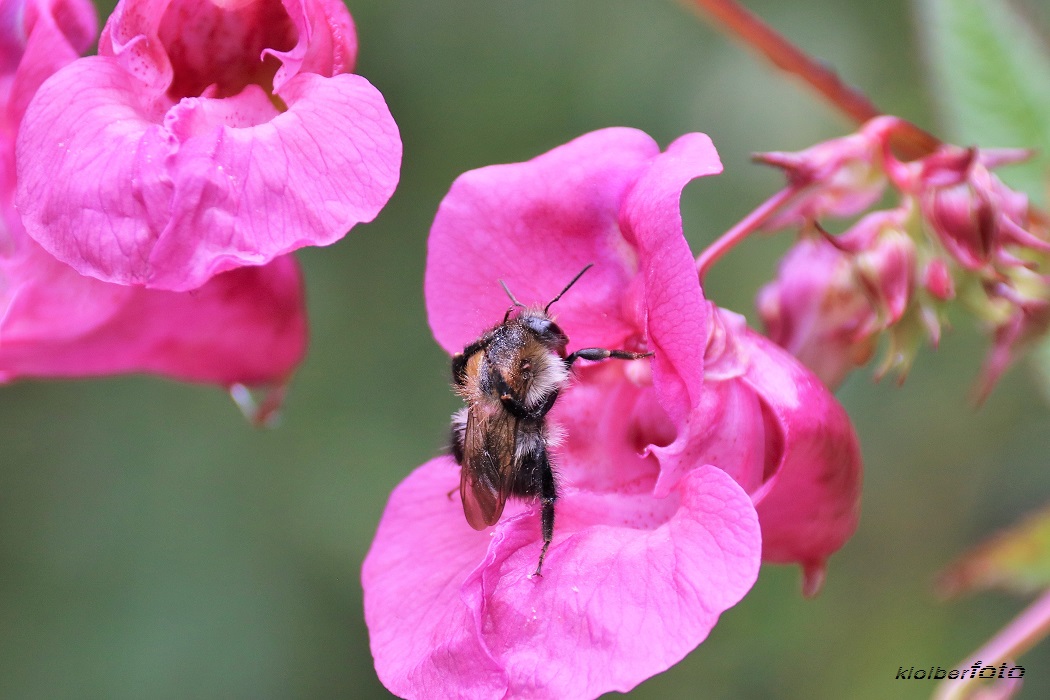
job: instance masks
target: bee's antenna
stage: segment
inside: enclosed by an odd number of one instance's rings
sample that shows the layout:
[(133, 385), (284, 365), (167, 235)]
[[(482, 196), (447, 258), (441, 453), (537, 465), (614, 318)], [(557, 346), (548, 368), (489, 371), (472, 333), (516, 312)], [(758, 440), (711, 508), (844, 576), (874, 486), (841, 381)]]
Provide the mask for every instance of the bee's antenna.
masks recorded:
[(595, 264), (593, 263), (589, 263), (569, 282), (563, 290), (548, 303), (544, 309), (544, 313), (547, 314), (550, 307), (562, 297), (582, 276), (586, 272)]
[(517, 300), (504, 281), (501, 279), (498, 281), (512, 302), (513, 305), (508, 309), (505, 315), (504, 322), (508, 320), (511, 312), (515, 307), (526, 308), (525, 305)]

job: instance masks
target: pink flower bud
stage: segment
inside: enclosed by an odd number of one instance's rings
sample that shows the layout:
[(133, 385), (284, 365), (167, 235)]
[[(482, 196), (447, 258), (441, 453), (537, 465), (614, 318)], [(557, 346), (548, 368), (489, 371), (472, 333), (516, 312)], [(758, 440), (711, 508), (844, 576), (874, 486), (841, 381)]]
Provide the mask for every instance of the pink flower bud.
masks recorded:
[(940, 258), (934, 258), (927, 263), (923, 275), (923, 286), (934, 298), (940, 301), (947, 301), (954, 298), (955, 293), (954, 284), (946, 262)]
[(889, 135), (902, 123), (896, 117), (882, 116), (869, 121), (856, 133), (821, 143), (799, 152), (770, 152), (756, 155), (754, 160), (784, 169), (790, 186), (798, 190), (798, 195), (765, 224), (764, 228), (772, 230), (805, 223), (827, 217), (847, 217), (856, 215), (876, 202), (887, 184), (883, 167), (883, 155)]
[(927, 192), (922, 201), (923, 213), (947, 250), (960, 264), (969, 269), (978, 269), (988, 264), (994, 246), (998, 240), (999, 214), (993, 201), (979, 192), (974, 192), (965, 182)]
[(1018, 275), (1021, 279), (1010, 284), (1005, 282), (988, 285), (989, 303), (993, 305), (997, 304), (1010, 310), (994, 328), (992, 335), (992, 346), (985, 360), (979, 380), (975, 389), (975, 397), (979, 402), (986, 398), (1000, 377), (1022, 351), (1034, 341), (1045, 336), (1050, 327), (1050, 281), (1028, 270)]
[(874, 352), (878, 334), (898, 322), (905, 313), (913, 294), (914, 245), (902, 226), (903, 210), (871, 213), (841, 236), (812, 236), (801, 239), (781, 262), (777, 279), (760, 290), (757, 306), (770, 338), (797, 357), (830, 387), (836, 387), (854, 367), (867, 363)]
[(940, 150), (923, 159), (910, 163), (893, 162), (890, 167), (891, 176), (902, 191), (917, 198), (924, 218), (947, 253), (963, 268), (973, 271), (986, 271), (997, 265), (1013, 266), (1021, 263), (1006, 246), (1017, 246), (1050, 253), (1050, 243), (1029, 232), (1028, 203), (1027, 196), (1004, 185), (990, 170), (991, 164), (1014, 162), (1025, 154), (1020, 151), (993, 151), (986, 153), (973, 148), (963, 149), (953, 146), (943, 146)]

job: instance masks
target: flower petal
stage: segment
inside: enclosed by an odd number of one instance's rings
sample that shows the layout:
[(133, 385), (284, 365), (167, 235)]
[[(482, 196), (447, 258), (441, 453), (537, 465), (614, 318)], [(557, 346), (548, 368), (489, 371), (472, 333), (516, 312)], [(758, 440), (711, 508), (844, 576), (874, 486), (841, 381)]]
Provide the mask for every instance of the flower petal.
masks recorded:
[(298, 40), (295, 46), (287, 52), (269, 48), (264, 52), (281, 60), (281, 65), (274, 78), (274, 89), (279, 92), (286, 82), (300, 72), (311, 72), (326, 76), (352, 71), (356, 60), (357, 48), (356, 32), (352, 19), (342, 0), (285, 0), (284, 7), (298, 32)]
[(741, 341), (750, 347), (751, 363), (742, 381), (749, 385), (762, 401), (766, 422), (766, 480), (762, 488), (752, 494), (762, 524), (764, 560), (774, 562), (798, 562), (809, 572), (819, 571), (828, 556), (842, 547), (855, 530), (858, 521), (862, 463), (858, 441), (847, 413), (822, 382), (789, 354), (764, 337), (748, 330)]
[(74, 60), (94, 42), (98, 30), (94, 6), (86, 0), (30, 0), (26, 2), (5, 2), (0, 10), (0, 53), (5, 63), (0, 71), (13, 77), (10, 83), (5, 80), (0, 88), (0, 103), (5, 105), (4, 117), (11, 125), (11, 133), (15, 132), (27, 105), (42, 82), (60, 68)]
[(674, 427), (659, 404), (652, 388), (648, 359), (628, 363), (616, 362), (597, 363), (574, 370), (577, 378), (561, 395), (550, 413), (548, 422), (557, 433), (564, 433), (564, 440), (558, 440), (555, 456), (559, 481), (577, 488), (597, 492), (638, 493), (651, 491), (658, 467), (645, 453), (650, 444), (670, 442), (674, 435)]
[(645, 326), (649, 348), (653, 353), (653, 382), (662, 404), (673, 421), (681, 422), (699, 400), (703, 382), (705, 348), (708, 334), (707, 308), (696, 272), (694, 258), (684, 237), (680, 208), (680, 196), (684, 186), (694, 178), (720, 173), (722, 165), (710, 138), (700, 133), (690, 133), (674, 141), (665, 152), (657, 157), (628, 195), (621, 216), (621, 226), (629, 242), (637, 246), (640, 263), (638, 275), (644, 287), (644, 317), (639, 319)]
[(373, 219), (396, 187), (401, 155), (400, 137), (381, 95), (364, 78), (346, 73), (329, 78), (304, 73), (285, 84), (282, 95), (290, 109), (269, 121), (246, 128), (212, 123), (208, 129), (186, 127), (174, 111), (171, 122), (156, 124), (140, 83), (111, 59), (93, 58), (73, 62), (44, 84), (28, 109), (18, 141), (19, 188), (17, 201), (28, 233), (50, 252), (82, 273), (105, 280), (177, 291), (197, 288), (215, 274), (244, 265), (259, 265), (304, 245), (327, 245), (339, 239), (354, 224)]
[(502, 279), (521, 302), (544, 306), (585, 264), (596, 264), (552, 310), (572, 340), (570, 348), (599, 346), (615, 348), (640, 343), (646, 329), (663, 359), (655, 359), (670, 412), (680, 417), (702, 379), (703, 342), (689, 346), (694, 330), (702, 337), (706, 311), (697, 275), (683, 273), (695, 263), (682, 234), (679, 200), (682, 188), (693, 178), (718, 172), (722, 168), (710, 139), (701, 134), (686, 134), (661, 154), (652, 139), (638, 131), (619, 128), (592, 132), (525, 163), (492, 166), (466, 173), (456, 180), (440, 207), (430, 234), (426, 286), (428, 313), (437, 341), (451, 353), (459, 350), (500, 319), (508, 304), (495, 282)]
[(428, 315), (437, 342), (449, 352), (457, 352), (502, 318), (509, 304), (497, 281), (503, 280), (519, 300), (526, 304), (545, 306), (586, 264), (596, 264), (551, 310), (572, 341), (570, 347), (616, 347), (637, 330), (627, 319), (620, 299), (637, 266), (636, 252), (624, 240), (617, 223), (623, 197), (653, 157), (659, 154), (659, 146), (647, 135), (634, 129), (612, 128), (589, 133), (526, 162), (486, 167), (461, 174), (441, 203), (430, 232), (425, 287)]
[[(509, 697), (594, 697), (609, 690), (624, 692), (676, 663), (705, 639), (722, 612), (736, 604), (757, 580), (761, 536), (751, 506), (741, 488), (721, 470), (704, 466), (693, 471), (682, 483), (681, 491), (662, 504), (648, 495), (626, 496), (616, 500), (590, 492), (566, 493), (561, 512), (592, 516), (588, 520), (563, 518), (562, 529), (577, 529), (549, 553), (542, 580), (527, 577), (539, 532), (535, 518), (512, 520), (505, 535), (508, 546), (468, 579), (464, 593), (466, 600), (486, 601), (478, 620), (487, 645), (509, 674)], [(663, 523), (646, 516), (670, 510)], [(511, 543), (531, 540), (533, 546), (515, 549)]]
[(353, 22), (344, 4), (335, 0), (235, 0), (227, 3), (210, 0), (124, 0), (117, 4), (99, 39), (99, 55), (117, 58), (125, 68), (157, 91), (169, 93), (174, 98), (199, 95), (211, 85), (223, 96), (234, 94), (250, 82), (278, 89), (299, 72), (311, 72), (327, 77), (352, 70), (356, 58), (357, 44)]
[(5, 381), (20, 377), (83, 377), (129, 372), (152, 372), (183, 380), (221, 384), (264, 384), (284, 381), (304, 356), (307, 332), (301, 277), (293, 257), (281, 257), (265, 266), (233, 271), (216, 277), (193, 293), (177, 293), (127, 288), (84, 277), (55, 260), (28, 240), (16, 264), (9, 260), (0, 265), (0, 276), (9, 287), (0, 296), (0, 379)]
[(443, 496), (457, 482), (449, 461), (435, 460), (420, 468), (395, 490), (364, 568), (365, 606), (377, 668), (386, 686), (398, 695), (483, 698), (522, 697), (593, 697), (610, 690), (625, 691), (678, 661), (704, 639), (723, 611), (736, 603), (756, 581), (761, 537), (749, 497), (723, 472), (710, 466), (697, 469), (684, 480), (680, 491), (663, 501), (644, 495), (614, 497), (569, 488), (560, 504), (559, 525), (541, 577), (529, 577), (539, 551), (540, 535), (535, 509), (503, 519), (491, 536), (469, 530), (458, 506)]
[(701, 399), (679, 431), (674, 441), (666, 446), (653, 445), (648, 449), (659, 460), (660, 470), (653, 494), (659, 497), (670, 492), (686, 474), (701, 464), (712, 464), (721, 468), (750, 494), (762, 484), (766, 449), (765, 430), (760, 403), (754, 391), (737, 381), (710, 381), (704, 388)]
[(459, 591), (464, 579), (485, 556), (491, 538), (488, 533), (478, 533), (467, 524), (458, 497), (446, 495), (458, 488), (459, 468), (445, 456), (426, 463), (412, 473), (393, 491), (362, 569), (365, 619), (369, 629), (371, 648), (378, 677), (390, 691), (402, 697), (502, 697), (508, 681), (505, 674), (478, 637), (471, 611), (463, 604)]

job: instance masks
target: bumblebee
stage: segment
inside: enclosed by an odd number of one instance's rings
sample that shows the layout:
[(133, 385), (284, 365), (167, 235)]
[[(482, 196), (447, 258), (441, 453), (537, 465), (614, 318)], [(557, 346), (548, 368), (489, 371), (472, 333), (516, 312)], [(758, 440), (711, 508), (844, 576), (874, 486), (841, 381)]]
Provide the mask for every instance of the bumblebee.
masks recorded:
[(571, 368), (576, 360), (598, 361), (610, 358), (633, 360), (653, 354), (588, 347), (566, 355), (568, 336), (555, 322), (548, 311), (593, 265), (587, 265), (543, 308), (526, 306), (517, 300), (501, 279), (500, 283), (512, 303), (502, 321), (452, 357), (453, 389), (468, 404), (452, 418), (452, 455), (461, 468), (460, 493), (467, 522), (478, 531), (499, 521), (508, 497), (541, 500), (541, 527), (543, 544), (535, 574), (539, 576), (552, 539), (558, 488), (550, 451), (555, 435), (545, 418), (570, 379)]

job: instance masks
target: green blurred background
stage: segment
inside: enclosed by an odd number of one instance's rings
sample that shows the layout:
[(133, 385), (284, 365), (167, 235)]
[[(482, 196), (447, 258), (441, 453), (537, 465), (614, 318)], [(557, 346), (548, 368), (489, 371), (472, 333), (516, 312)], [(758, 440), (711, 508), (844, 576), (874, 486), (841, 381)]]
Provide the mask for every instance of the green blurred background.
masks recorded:
[[(481, 165), (527, 159), (589, 130), (612, 125), (638, 126), (664, 144), (688, 130), (711, 134), (725, 162), (725, 175), (690, 185), (683, 199), (687, 234), (696, 251), (779, 187), (777, 176), (748, 162), (751, 151), (797, 149), (853, 129), (809, 94), (721, 37), (672, 0), (445, 0), (438, 2), (351, 0), (361, 46), (358, 70), (385, 94), (405, 141), (401, 187), (379, 218), (330, 248), (304, 251), (313, 341), (276, 430), (254, 431), (221, 391), (143, 376), (76, 382), (22, 382), (0, 389), (0, 698), (283, 698), (388, 697), (371, 668), (358, 573), (388, 494), (415, 466), (441, 451), (455, 400), (447, 385), (447, 357), (432, 340), (425, 316), (422, 285), (428, 227), (439, 201), (458, 173)], [(1049, 500), (1047, 406), (1025, 367), (1009, 372), (985, 406), (975, 411), (966, 400), (985, 342), (964, 318), (935, 352), (923, 351), (905, 385), (874, 384), (868, 371), (856, 373), (839, 392), (860, 434), (867, 468), (860, 530), (831, 563), (826, 590), (815, 600), (801, 600), (796, 569), (765, 566), (754, 590), (723, 618), (708, 640), (676, 667), (636, 688), (635, 698), (927, 698), (933, 683), (893, 680), (899, 666), (954, 666), (1021, 609), (1025, 601), (997, 593), (942, 604), (931, 591), (936, 571), (979, 538)], [(871, 95), (885, 110), (937, 129), (907, 1), (753, 0), (747, 5)], [(751, 240), (711, 272), (707, 296), (754, 319), (752, 299), (791, 237)], [(1024, 698), (1050, 697), (1050, 651), (1045, 643), (1022, 660), (1028, 671)]]

